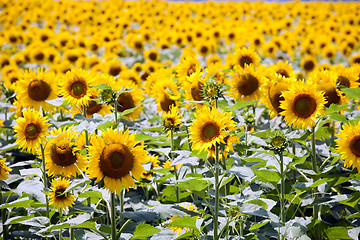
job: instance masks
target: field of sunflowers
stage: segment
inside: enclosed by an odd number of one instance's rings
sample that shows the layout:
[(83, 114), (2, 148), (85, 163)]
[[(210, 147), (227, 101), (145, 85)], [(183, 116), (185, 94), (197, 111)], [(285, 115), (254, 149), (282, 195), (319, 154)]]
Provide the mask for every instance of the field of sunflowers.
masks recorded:
[(277, 3), (249, 2), (200, 2), (93, 0), (0, 0), (0, 205), (1, 219), (0, 230), (2, 239), (204, 239), (297, 239), (334, 240), (359, 239), (360, 227), (360, 106), (360, 2), (295, 2)]

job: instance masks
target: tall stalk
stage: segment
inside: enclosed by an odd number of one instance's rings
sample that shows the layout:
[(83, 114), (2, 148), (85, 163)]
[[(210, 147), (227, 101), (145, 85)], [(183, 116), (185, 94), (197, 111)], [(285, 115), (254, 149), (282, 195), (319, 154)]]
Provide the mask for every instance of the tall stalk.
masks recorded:
[[(218, 221), (219, 203), (219, 190), (220, 192), (219, 183), (219, 177), (220, 171), (218, 167), (216, 167), (214, 176), (215, 178), (215, 202), (214, 217), (213, 221), (214, 235), (214, 240), (218, 240), (219, 239), (218, 232)], [(219, 147), (217, 143), (215, 145), (215, 162), (217, 166), (219, 163)]]
[[(316, 158), (315, 133), (315, 127), (316, 126), (312, 127), (311, 137), (312, 157), (312, 168), (316, 175), (318, 171), (318, 170)], [(313, 207), (313, 220), (315, 220), (319, 218), (319, 207), (315, 205)], [(315, 187), (313, 190), (313, 197), (314, 201), (316, 200), (317, 196), (317, 190)], [(315, 230), (315, 239), (320, 239), (320, 234), (318, 230), (316, 228)], [(317, 180), (317, 176), (315, 176), (315, 180)]]
[[(63, 213), (61, 208), (59, 208), (59, 213), (60, 223), (64, 222), (63, 221)], [(59, 231), (59, 240), (62, 240), (62, 228), (60, 228)]]
[[(48, 188), (48, 181), (46, 171), (45, 154), (45, 149), (43, 145), (41, 143), (40, 145), (41, 149), (42, 165), (43, 176), (44, 190), (46, 191)], [(46, 205), (46, 217), (49, 218), (49, 201), (47, 195), (45, 195)]]
[[(281, 225), (284, 226), (285, 226), (286, 219), (285, 210), (285, 176), (283, 158), (283, 153), (281, 150), (279, 154), (280, 160), (280, 173), (281, 177), (280, 196), (280, 215)], [(281, 235), (280, 239), (282, 240), (285, 239), (284, 235)]]
[[(1, 209), (2, 224), (3, 234), (3, 239), (6, 240), (8, 239), (8, 229), (6, 224), (5, 226), (6, 218), (6, 209), (4, 208), (5, 209)], [(2, 189), (0, 186), (0, 204), (3, 204), (3, 198)]]
[[(85, 143), (86, 153), (86, 157), (88, 157), (88, 146), (90, 145), (89, 134), (87, 130), (85, 128), (84, 132), (85, 130)], [(87, 109), (85, 105), (83, 105), (83, 114), (84, 118), (87, 118), (86, 109)], [(91, 200), (89, 196), (87, 199), (87, 204), (90, 208), (91, 204)]]
[(116, 224), (115, 207), (115, 193), (113, 192), (111, 192), (111, 207), (110, 205), (111, 209), (111, 234), (112, 238), (110, 239), (115, 240), (116, 238)]
[[(180, 191), (178, 185), (177, 187), (177, 182), (179, 177), (176, 167), (176, 165), (174, 165), (174, 171), (176, 182), (176, 197), (178, 204), (180, 201)], [(174, 160), (174, 152), (173, 154), (174, 148), (173, 133), (173, 129), (169, 130), (171, 131), (171, 151), (170, 156), (173, 163)]]

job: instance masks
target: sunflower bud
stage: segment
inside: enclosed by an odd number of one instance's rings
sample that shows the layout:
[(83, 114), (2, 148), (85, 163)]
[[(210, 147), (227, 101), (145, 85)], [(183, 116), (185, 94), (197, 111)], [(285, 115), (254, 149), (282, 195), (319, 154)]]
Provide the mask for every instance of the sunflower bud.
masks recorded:
[(249, 113), (247, 114), (246, 114), (244, 118), (246, 125), (253, 125), (255, 123), (255, 119), (254, 114), (250, 113)]
[(221, 96), (221, 86), (215, 81), (207, 81), (202, 90), (203, 90), (203, 96), (208, 99), (212, 100), (217, 99)]
[(100, 97), (101, 101), (102, 101), (108, 105), (115, 102), (116, 96), (116, 92), (112, 89), (105, 89), (100, 92)]
[(284, 150), (287, 146), (288, 142), (283, 132), (278, 130), (274, 132), (273, 131), (273, 136), (269, 139), (268, 144), (270, 145), (270, 149), (274, 151), (275, 152), (280, 152)]

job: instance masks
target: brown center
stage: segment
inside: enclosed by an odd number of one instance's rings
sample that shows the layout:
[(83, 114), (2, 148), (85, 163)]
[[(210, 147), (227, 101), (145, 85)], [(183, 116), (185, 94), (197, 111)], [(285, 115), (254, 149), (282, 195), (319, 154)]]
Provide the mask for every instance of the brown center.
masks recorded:
[(71, 84), (70, 91), (71, 92), (70, 94), (75, 98), (79, 98), (83, 97), (86, 93), (87, 91), (87, 87), (83, 80), (79, 80), (77, 81), (76, 81)]
[(204, 46), (202, 46), (200, 50), (202, 54), (206, 54), (208, 51), (208, 47)]
[(326, 89), (325, 92), (324, 96), (327, 100), (327, 104), (326, 102), (325, 107), (329, 107), (332, 104), (339, 104), (341, 99), (336, 90), (336, 88), (332, 88), (330, 89)]
[(296, 97), (294, 101), (293, 110), (293, 111), (295, 115), (301, 118), (303, 118), (305, 119), (311, 116), (315, 111), (317, 106), (316, 102), (314, 98), (307, 94), (301, 94), (297, 96)]
[(64, 167), (72, 165), (77, 162), (77, 158), (75, 154), (74, 154), (70, 145), (69, 144), (69, 140), (65, 139), (67, 140), (61, 140), (53, 144), (50, 149), (50, 154), (52, 162), (59, 166)]
[(250, 74), (246, 74), (242, 76), (242, 81), (239, 82), (237, 88), (238, 91), (241, 95), (248, 96), (252, 94), (257, 90), (259, 86), (259, 82), (257, 78), (254, 76)]
[(187, 76), (191, 76), (196, 70), (196, 65), (195, 64), (191, 64), (188, 69), (187, 72)]
[(34, 58), (38, 61), (42, 61), (45, 57), (44, 53), (40, 52), (36, 54), (35, 54)]
[(49, 96), (51, 92), (51, 88), (49, 84), (42, 80), (32, 80), (28, 86), (28, 94), (31, 99), (35, 101), (42, 101), (46, 100)]
[(120, 143), (112, 143), (105, 146), (100, 156), (99, 166), (104, 175), (109, 177), (118, 179), (123, 177), (127, 175), (132, 170), (134, 163), (134, 157), (131, 152), (129, 148), (125, 145)]
[(117, 76), (121, 71), (121, 67), (119, 66), (111, 66), (109, 70), (109, 74), (113, 76)]
[(121, 93), (117, 99), (117, 101), (119, 105), (117, 108), (118, 111), (121, 112), (126, 111), (124, 110), (130, 109), (135, 107), (135, 104), (131, 94), (128, 92), (123, 92), (125, 93)]
[(25, 135), (27, 140), (33, 140), (37, 138), (39, 136), (40, 132), (39, 126), (33, 123), (28, 124), (25, 128)]
[(92, 114), (97, 113), (102, 109), (102, 105), (93, 100), (91, 100), (89, 104), (89, 106), (87, 106), (86, 111), (87, 115), (94, 115)]
[(153, 52), (149, 54), (149, 59), (153, 61), (157, 60), (157, 54)]
[(350, 142), (350, 149), (352, 153), (358, 157), (360, 157), (360, 136), (355, 136)]
[(161, 109), (165, 112), (166, 112), (170, 111), (170, 107), (176, 105), (176, 102), (169, 97), (165, 92), (163, 98), (160, 102)]
[(67, 198), (67, 194), (63, 194), (66, 189), (62, 188), (60, 188), (56, 190), (55, 193), (55, 197), (58, 199), (65, 199)]
[(242, 68), (244, 68), (245, 64), (249, 64), (253, 63), (253, 61), (251, 57), (247, 56), (243, 56), (239, 59), (239, 63)]
[(202, 101), (204, 99), (202, 95), (202, 89), (204, 84), (200, 82), (198, 82), (197, 86), (195, 86), (191, 87), (191, 94), (192, 98), (196, 101)]
[(286, 78), (289, 78), (290, 77), (288, 72), (284, 69), (280, 69), (275, 73), (277, 73)]
[(215, 138), (215, 137), (219, 136), (220, 132), (219, 126), (217, 124), (213, 123), (206, 123), (203, 127), (201, 133), (201, 137), (204, 141), (208, 142)]
[(348, 88), (350, 87), (350, 82), (348, 78), (344, 76), (339, 76), (337, 80), (337, 83), (342, 86), (344, 86)]
[(307, 71), (312, 71), (314, 69), (315, 65), (313, 61), (311, 60), (309, 60), (305, 62), (304, 65), (304, 69)]

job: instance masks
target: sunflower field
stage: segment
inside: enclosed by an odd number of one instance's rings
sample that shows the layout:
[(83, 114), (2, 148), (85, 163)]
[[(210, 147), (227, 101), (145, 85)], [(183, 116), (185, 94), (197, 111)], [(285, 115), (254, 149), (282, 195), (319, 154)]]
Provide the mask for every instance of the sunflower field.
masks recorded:
[(1, 239), (149, 239), (153, 240), (174, 239), (265, 239), (334, 240), (359, 239), (360, 229), (360, 105), (360, 2), (287, 2), (283, 3), (247, 2), (195, 2), (99, 0), (0, 0), (0, 227)]

